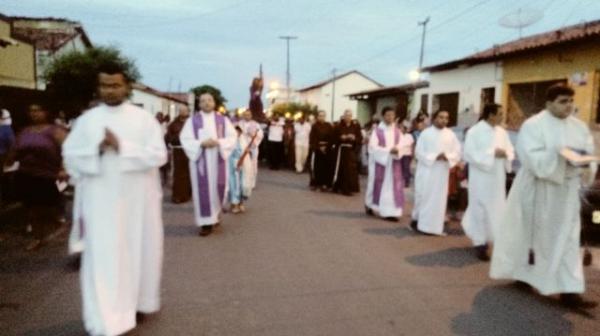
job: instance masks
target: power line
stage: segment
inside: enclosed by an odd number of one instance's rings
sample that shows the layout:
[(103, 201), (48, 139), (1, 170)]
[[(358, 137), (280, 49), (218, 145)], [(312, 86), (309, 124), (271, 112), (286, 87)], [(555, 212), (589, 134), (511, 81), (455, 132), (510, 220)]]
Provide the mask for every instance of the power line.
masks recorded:
[[(416, 35), (400, 43), (394, 45), (384, 50), (361, 61), (352, 64), (342, 68), (346, 69), (353, 68), (357, 66), (371, 61), (387, 54), (408, 43), (420, 37), (420, 35)], [(457, 14), (441, 22), (437, 25), (431, 28), (428, 32), (431, 32), (459, 18), (474, 9), (490, 1), (491, 0), (483, 0), (469, 7)]]
[(197, 14), (190, 16), (167, 20), (149, 23), (140, 24), (136, 25), (115, 25), (103, 26), (103, 28), (116, 29), (130, 29), (152, 27), (156, 27), (168, 25), (174, 25), (186, 22), (195, 20), (222, 12), (241, 7), (246, 4), (250, 2), (249, 0), (242, 0), (234, 3), (228, 6), (221, 7), (211, 11)]

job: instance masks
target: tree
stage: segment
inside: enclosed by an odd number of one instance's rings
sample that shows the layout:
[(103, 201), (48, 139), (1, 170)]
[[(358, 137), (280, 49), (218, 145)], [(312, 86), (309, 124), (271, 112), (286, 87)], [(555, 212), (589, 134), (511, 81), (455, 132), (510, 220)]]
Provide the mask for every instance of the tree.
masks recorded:
[(199, 110), (199, 99), (200, 95), (206, 93), (210, 93), (214, 98), (216, 104), (215, 109), (218, 110), (222, 107), (224, 108), (227, 101), (223, 96), (220, 90), (210, 85), (204, 85), (195, 87), (190, 90), (195, 95), (195, 100), (194, 106), (195, 110)]
[(276, 115), (281, 116), (285, 116), (288, 112), (292, 116), (299, 112), (301, 112), (305, 118), (311, 115), (317, 116), (315, 115), (319, 112), (317, 106), (311, 105), (308, 103), (301, 103), (292, 102), (288, 103), (280, 103), (272, 107), (271, 112)]
[(88, 49), (84, 51), (74, 51), (57, 57), (49, 66), (44, 74), (44, 78), (48, 85), (48, 92), (53, 104), (49, 107), (55, 110), (63, 110), (69, 119), (77, 116), (90, 105), (96, 96), (96, 92), (98, 68), (103, 64), (110, 62), (120, 64), (125, 70), (126, 76), (133, 82), (138, 81), (141, 76), (133, 60), (126, 57), (121, 54), (120, 50), (114, 47), (103, 47), (101, 46)]

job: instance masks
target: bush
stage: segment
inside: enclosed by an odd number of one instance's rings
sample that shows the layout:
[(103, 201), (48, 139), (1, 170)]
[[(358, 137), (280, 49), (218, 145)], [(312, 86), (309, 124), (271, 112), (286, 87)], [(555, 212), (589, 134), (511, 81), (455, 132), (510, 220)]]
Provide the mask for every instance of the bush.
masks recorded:
[(48, 85), (48, 92), (53, 102), (50, 107), (56, 110), (63, 110), (69, 119), (78, 116), (82, 111), (86, 109), (96, 96), (97, 76), (99, 66), (108, 62), (113, 62), (122, 65), (126, 70), (126, 75), (134, 82), (139, 80), (141, 76), (133, 60), (123, 56), (117, 48), (113, 47), (95, 47), (82, 51), (75, 51), (60, 56), (51, 63), (43, 75)]
[(307, 103), (299, 103), (292, 102), (288, 103), (281, 103), (273, 106), (271, 110), (272, 114), (280, 116), (285, 116), (288, 112), (292, 117), (298, 113), (301, 112), (304, 117), (308, 117), (310, 115), (316, 116), (318, 112), (317, 106), (314, 106)]

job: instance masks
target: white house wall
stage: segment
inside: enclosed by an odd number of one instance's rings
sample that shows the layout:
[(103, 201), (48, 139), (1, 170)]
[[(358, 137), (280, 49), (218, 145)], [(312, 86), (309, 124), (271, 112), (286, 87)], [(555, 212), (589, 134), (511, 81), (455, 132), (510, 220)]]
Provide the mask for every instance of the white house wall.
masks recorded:
[(139, 105), (146, 110), (154, 115), (155, 115), (159, 112), (164, 112), (163, 98), (159, 97), (138, 89), (132, 89), (132, 95), (130, 99), (132, 103)]
[(467, 126), (475, 122), (482, 108), (481, 103), (481, 89), (486, 88), (495, 87), (494, 102), (500, 102), (502, 95), (502, 65), (499, 63), (485, 63), (473, 66), (429, 73), (429, 87), (416, 90), (414, 98), (415, 100), (412, 105), (411, 116), (415, 116), (421, 106), (420, 101), (422, 94), (428, 94), (428, 110), (431, 114), (434, 95), (459, 92), (458, 117), (458, 126)]
[(357, 110), (357, 101), (351, 99), (346, 95), (361, 91), (379, 88), (379, 85), (368, 79), (356, 73), (352, 73), (335, 81), (335, 96), (334, 113), (332, 119), (331, 106), (332, 101), (331, 97), (333, 86), (331, 82), (321, 87), (309, 91), (301, 92), (301, 101), (309, 103), (313, 105), (317, 105), (319, 109), (326, 112), (327, 120), (332, 121), (339, 120), (342, 115), (344, 110), (351, 109), (356, 116)]

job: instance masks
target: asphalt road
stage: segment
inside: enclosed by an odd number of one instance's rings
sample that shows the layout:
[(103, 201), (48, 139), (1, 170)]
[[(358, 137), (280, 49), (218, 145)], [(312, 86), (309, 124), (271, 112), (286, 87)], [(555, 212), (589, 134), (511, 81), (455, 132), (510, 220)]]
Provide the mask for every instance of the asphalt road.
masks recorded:
[[(243, 215), (225, 215), (221, 229), (208, 238), (199, 238), (192, 222), (192, 204), (174, 205), (165, 200), (165, 260), (163, 278), (163, 310), (137, 327), (133, 335), (600, 335), (600, 308), (586, 315), (560, 308), (555, 298), (545, 298), (517, 288), (508, 282), (490, 280), (487, 274), (489, 265), (478, 261), (472, 252), (469, 243), (456, 223), (451, 224), (449, 237), (418, 236), (407, 229), (408, 215), (398, 224), (364, 216), (362, 195), (351, 197), (308, 191), (306, 175), (261, 170), (258, 186)], [(20, 229), (3, 229), (0, 244), (0, 335), (83, 335), (78, 274), (67, 269), (66, 243), (63, 236), (34, 252), (23, 252)], [(600, 301), (600, 254), (596, 252), (595, 265), (586, 269), (588, 298)]]

